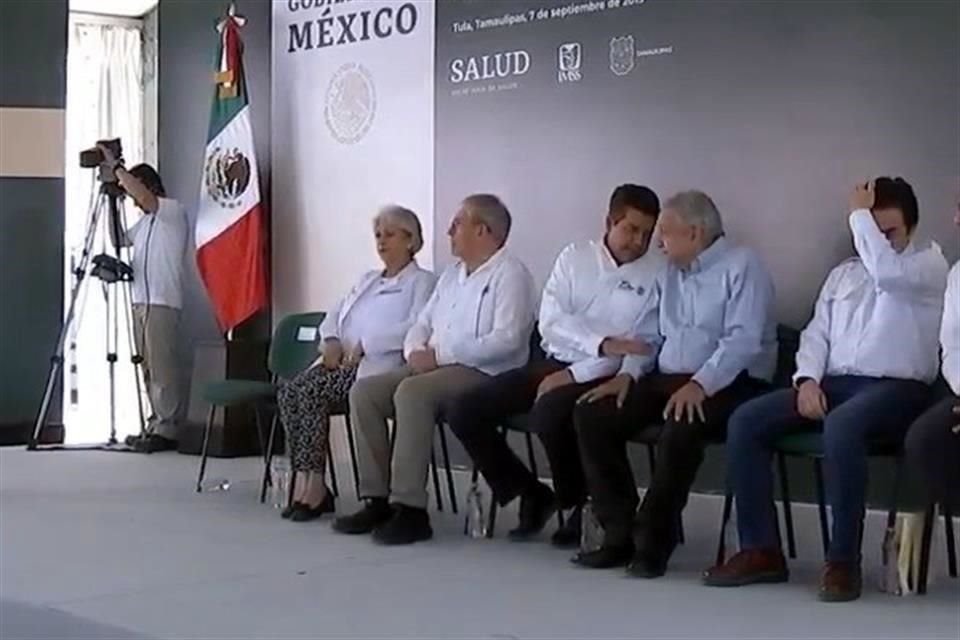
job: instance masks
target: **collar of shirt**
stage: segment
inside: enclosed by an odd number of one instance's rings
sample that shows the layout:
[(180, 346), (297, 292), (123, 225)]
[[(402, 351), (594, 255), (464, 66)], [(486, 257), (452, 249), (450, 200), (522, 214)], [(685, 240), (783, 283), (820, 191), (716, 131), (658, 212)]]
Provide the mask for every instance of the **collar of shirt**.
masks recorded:
[(719, 262), (727, 252), (729, 248), (729, 243), (722, 234), (708, 247), (701, 252), (694, 260), (687, 269), (682, 270), (685, 275), (694, 274), (708, 269)]
[(605, 237), (599, 241), (592, 241), (595, 250), (599, 256), (601, 265), (604, 271), (610, 272), (618, 269), (623, 265), (619, 265), (607, 246)]
[(474, 277), (486, 270), (494, 268), (499, 262), (505, 254), (505, 247), (502, 247), (471, 273), (468, 275), (465, 264), (461, 261), (458, 266), (458, 283), (463, 284), (469, 279)]
[(380, 281), (386, 283), (391, 283), (398, 282), (419, 268), (415, 259), (411, 259), (398, 273), (393, 276), (386, 276), (382, 270), (379, 276)]

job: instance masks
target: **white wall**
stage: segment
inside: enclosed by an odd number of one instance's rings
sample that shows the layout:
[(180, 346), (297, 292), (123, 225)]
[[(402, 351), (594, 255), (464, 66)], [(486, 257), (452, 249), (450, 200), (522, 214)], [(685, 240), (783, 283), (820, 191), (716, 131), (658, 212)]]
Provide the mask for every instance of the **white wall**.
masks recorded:
[[(297, 2), (273, 2), (272, 187), (273, 318), (294, 312), (330, 308), (365, 271), (379, 266), (372, 235), (371, 220), (381, 206), (394, 202), (412, 209), (419, 215), (426, 243), (419, 257), (422, 266), (432, 267), (433, 205), (434, 2), (404, 3), (383, 1), (337, 3), (331, 7), (290, 10)], [(330, 17), (331, 39), (339, 39), (337, 18), (354, 12), (355, 35), (359, 40), (364, 11), (371, 26), (379, 11), (388, 11), (394, 20), (381, 19), (381, 25), (391, 24), (390, 36), (318, 48), (319, 33), (311, 32), (313, 48), (291, 48), (290, 28)], [(417, 24), (407, 35), (397, 31), (396, 18), (405, 5), (405, 29), (414, 10)], [(369, 126), (362, 135), (354, 135), (356, 123)]]

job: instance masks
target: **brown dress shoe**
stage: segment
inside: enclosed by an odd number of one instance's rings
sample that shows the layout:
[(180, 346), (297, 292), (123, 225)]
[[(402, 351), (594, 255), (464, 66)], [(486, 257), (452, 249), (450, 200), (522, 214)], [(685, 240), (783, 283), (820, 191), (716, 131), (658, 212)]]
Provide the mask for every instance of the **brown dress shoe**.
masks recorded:
[(824, 566), (819, 593), (819, 600), (826, 602), (845, 602), (855, 600), (860, 597), (862, 588), (862, 579), (860, 567), (856, 563), (840, 562), (829, 562)]
[(723, 587), (742, 586), (758, 583), (779, 583), (788, 581), (789, 575), (784, 556), (779, 549), (753, 549), (738, 552), (724, 564), (715, 566), (705, 571), (702, 577), (703, 584), (710, 586)]

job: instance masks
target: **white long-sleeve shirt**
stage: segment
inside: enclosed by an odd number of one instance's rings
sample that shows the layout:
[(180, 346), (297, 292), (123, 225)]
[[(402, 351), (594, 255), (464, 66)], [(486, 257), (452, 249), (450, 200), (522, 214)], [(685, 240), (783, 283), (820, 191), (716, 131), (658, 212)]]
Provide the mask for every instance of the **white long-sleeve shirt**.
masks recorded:
[(851, 212), (849, 223), (858, 257), (847, 260), (833, 269), (822, 288), (816, 304), (813, 318), (802, 333), (796, 359), (797, 369), (794, 379), (810, 378), (818, 382), (825, 376), (851, 375), (916, 380), (931, 383), (937, 375), (937, 338), (948, 266), (939, 246), (932, 242), (920, 248), (912, 241), (903, 252), (897, 253), (876, 224), (869, 210), (861, 209)]
[(615, 373), (621, 365), (621, 358), (600, 356), (599, 350), (604, 337), (627, 337), (645, 308), (657, 304), (654, 292), (656, 277), (666, 264), (658, 252), (650, 252), (634, 261), (619, 266), (602, 240), (570, 244), (560, 252), (542, 293), (539, 316), (539, 327), (545, 352), (553, 358), (570, 364), (569, 370), (576, 382), (587, 382)]
[(637, 378), (652, 369), (655, 362), (662, 374), (689, 374), (711, 396), (728, 386), (744, 371), (756, 379), (771, 381), (776, 365), (776, 327), (773, 308), (775, 295), (772, 279), (756, 254), (747, 248), (734, 246), (721, 236), (685, 270), (670, 264), (657, 281), (659, 305), (656, 313), (640, 318), (635, 334), (651, 342), (652, 322), (655, 317), (662, 345), (657, 355), (625, 357), (621, 370)]
[(428, 346), (435, 350), (438, 365), (462, 364), (493, 375), (525, 365), (529, 357), (529, 342), (533, 324), (536, 295), (534, 280), (523, 263), (502, 249), (468, 275), (464, 264), (459, 262), (447, 268), (440, 277), (433, 294), (407, 334), (404, 343), (404, 357), (409, 358), (410, 353)]
[(339, 339), (348, 353), (360, 342), (364, 352), (357, 371), (357, 378), (383, 373), (403, 365), (403, 342), (406, 334), (432, 293), (436, 279), (433, 273), (423, 269), (412, 261), (394, 277), (384, 277), (381, 270), (368, 271), (351, 290), (326, 316), (319, 329), (322, 339)]
[(940, 341), (942, 353), (942, 373), (952, 391), (955, 395), (960, 396), (960, 261), (954, 264), (949, 273), (944, 300), (944, 306), (940, 334)]

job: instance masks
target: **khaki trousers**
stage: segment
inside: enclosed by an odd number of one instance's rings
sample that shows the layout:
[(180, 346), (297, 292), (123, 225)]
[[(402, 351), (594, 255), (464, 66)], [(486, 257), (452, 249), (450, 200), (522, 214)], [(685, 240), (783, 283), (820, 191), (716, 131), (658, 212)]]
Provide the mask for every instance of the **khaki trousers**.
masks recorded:
[(181, 382), (181, 367), (177, 349), (178, 341), (180, 310), (162, 305), (135, 304), (133, 308), (134, 314), (134, 337), (138, 352), (143, 358), (143, 372), (152, 410), (147, 426), (147, 431), (174, 440), (178, 438), (178, 423), (184, 404)]
[[(477, 370), (458, 365), (441, 367), (425, 374), (414, 374), (407, 366), (386, 373), (357, 380), (350, 391), (350, 408), (352, 424), (357, 431), (358, 458), (360, 469), (360, 493), (363, 498), (389, 497), (392, 502), (418, 508), (426, 508), (428, 500), (426, 487), (435, 426), (446, 404), (467, 389), (488, 379), (488, 375)], [(387, 421), (394, 418), (396, 434), (392, 454)]]

